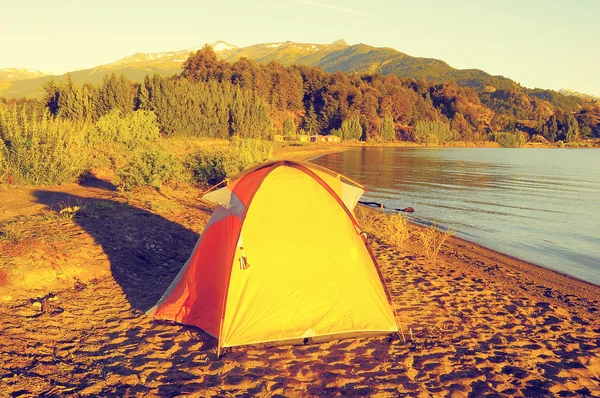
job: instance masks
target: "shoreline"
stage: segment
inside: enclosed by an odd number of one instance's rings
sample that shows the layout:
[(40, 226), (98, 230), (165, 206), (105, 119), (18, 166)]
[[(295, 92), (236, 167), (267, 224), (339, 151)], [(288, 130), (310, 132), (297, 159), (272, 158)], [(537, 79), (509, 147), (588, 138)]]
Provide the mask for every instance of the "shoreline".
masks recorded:
[(541, 278), (545, 284), (550, 285), (556, 289), (565, 290), (565, 293), (577, 291), (579, 297), (584, 295), (591, 300), (600, 300), (600, 285), (595, 284), (560, 271), (554, 270), (516, 257), (468, 240), (453, 236), (445, 243), (451, 249), (466, 251), (474, 256), (484, 256), (488, 258), (492, 261), (502, 262), (505, 267), (510, 268), (515, 271), (523, 271), (530, 276), (536, 275), (536, 278)]
[[(235, 347), (218, 360), (215, 339), (199, 329), (151, 318), (143, 312), (158, 301), (189, 256), (215, 207), (199, 198), (202, 190), (196, 187), (154, 189), (145, 187), (126, 197), (97, 184), (23, 188), (0, 191), (0, 201), (8, 212), (0, 227), (9, 225), (16, 242), (0, 241), (0, 265), (0, 356), (10, 359), (0, 362), (0, 379), (7, 394), (105, 396), (248, 395), (317, 396), (478, 396), (489, 394), (508, 396), (547, 396), (600, 395), (600, 287), (576, 279), (456, 237), (449, 238), (435, 262), (427, 261), (418, 242), (412, 238), (401, 250), (373, 237), (367, 237), (388, 287), (403, 338), (391, 336), (335, 340), (305, 345)], [(82, 206), (73, 217), (61, 217), (57, 212), (65, 206)], [(315, 151), (304, 150), (298, 157), (315, 155)], [(317, 153), (339, 148), (319, 148)]]
[[(488, 279), (489, 282), (500, 285), (514, 294), (521, 294), (523, 289), (517, 289), (513, 287), (525, 283), (533, 287), (529, 288), (528, 292), (564, 305), (566, 297), (575, 295), (600, 309), (600, 286), (568, 274), (536, 264), (456, 236), (451, 236), (444, 244), (441, 249), (439, 255), (447, 263), (459, 266)], [(420, 251), (416, 242), (411, 243), (406, 250), (418, 255)], [(417, 229), (427, 228), (424, 225), (407, 220), (410, 227)], [(370, 212), (378, 212), (374, 208), (358, 204)], [(549, 290), (555, 291), (553, 295), (548, 294)], [(494, 272), (490, 272), (492, 267)]]
[[(501, 256), (512, 262), (516, 262), (528, 267), (531, 267), (542, 270), (550, 273), (565, 279), (571, 279), (578, 283), (586, 284), (596, 289), (600, 289), (600, 284), (593, 283), (561, 271), (552, 269), (515, 256), (486, 246), (482, 244), (463, 238), (452, 235), (447, 242), (452, 243), (456, 246), (460, 246), (461, 242), (463, 245), (471, 245), (478, 250), (484, 251), (495, 256)], [(408, 219), (407, 221), (414, 227), (423, 228), (427, 226)]]
[[(485, 252), (494, 257), (502, 257), (510, 262), (517, 263), (521, 266), (530, 268), (532, 271), (536, 270), (549, 274), (544, 280), (551, 284), (559, 283), (555, 279), (549, 276), (555, 276), (564, 281), (561, 285), (570, 285), (570, 287), (581, 291), (581, 286), (575, 286), (566, 282), (570, 280), (576, 285), (587, 285), (594, 290), (599, 290), (592, 294), (593, 299), (600, 299), (600, 284), (593, 283), (561, 271), (552, 269), (517, 257), (510, 254), (493, 249), (479, 243), (455, 236), (453, 236), (447, 241), (453, 243), (457, 247), (467, 247), (467, 245), (471, 245), (480, 251)], [(408, 221), (413, 227), (424, 228), (425, 226), (417, 222), (411, 220), (405, 215)], [(311, 161), (319, 157), (332, 153), (341, 152), (341, 150), (334, 150), (321, 154), (315, 157), (311, 157), (308, 161)], [(355, 148), (360, 147), (360, 145), (349, 145), (345, 146), (342, 144), (346, 151)], [(443, 148), (446, 146), (430, 146), (430, 148)], [(367, 208), (376, 211), (374, 207), (364, 206)], [(418, 144), (414, 147), (427, 147)], [(367, 145), (364, 146), (379, 146), (377, 145)], [(402, 148), (405, 145), (397, 145)], [(584, 289), (585, 292), (590, 289)], [(409, 145), (405, 147), (413, 147)]]
[[(411, 148), (494, 148), (503, 149), (500, 145), (493, 141), (454, 141), (443, 144), (421, 144), (409, 141), (379, 142), (351, 141), (345, 141), (338, 143), (306, 143), (305, 148), (310, 148), (312, 144), (316, 147), (343, 147), (347, 148), (368, 147), (388, 147)], [(529, 142), (520, 147), (503, 148), (506, 149), (595, 149), (600, 148), (600, 139), (592, 142), (577, 142), (582, 145), (572, 146), (566, 144), (562, 147), (558, 145), (539, 143), (535, 143)], [(303, 146), (298, 146), (295, 148), (300, 148)]]

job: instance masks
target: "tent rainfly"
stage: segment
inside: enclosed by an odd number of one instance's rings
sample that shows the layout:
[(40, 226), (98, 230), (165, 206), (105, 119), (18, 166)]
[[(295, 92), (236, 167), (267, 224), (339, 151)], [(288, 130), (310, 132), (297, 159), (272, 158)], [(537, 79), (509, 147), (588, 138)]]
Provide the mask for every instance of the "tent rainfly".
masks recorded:
[(390, 297), (376, 261), (352, 212), (364, 190), (356, 186), (341, 181), (342, 176), (330, 170), (310, 163), (294, 161), (274, 161), (251, 168), (227, 180), (226, 187), (207, 193), (204, 198), (218, 205), (188, 260), (157, 304), (147, 312), (156, 317), (198, 327), (218, 339), (218, 357), (223, 347), (280, 342), (309, 342), (337, 338), (396, 333), (398, 328)]

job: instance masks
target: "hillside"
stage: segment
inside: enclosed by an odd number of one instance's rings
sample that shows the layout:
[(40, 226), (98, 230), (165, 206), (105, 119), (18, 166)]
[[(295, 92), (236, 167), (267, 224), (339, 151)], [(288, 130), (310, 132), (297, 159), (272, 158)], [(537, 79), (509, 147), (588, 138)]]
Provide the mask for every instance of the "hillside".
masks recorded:
[[(181, 65), (186, 60), (190, 53), (205, 46), (201, 45), (187, 50), (145, 54), (137, 53), (110, 64), (103, 65), (92, 68), (70, 72), (62, 75), (50, 75), (33, 78), (22, 79), (11, 81), (5, 88), (0, 87), (0, 95), (8, 98), (35, 97), (39, 98), (42, 94), (42, 88), (45, 83), (53, 79), (57, 82), (66, 82), (69, 74), (74, 83), (81, 85), (88, 83), (97, 84), (101, 83), (104, 77), (114, 72), (118, 75), (122, 74), (130, 80), (141, 82), (146, 75), (151, 75), (158, 73), (164, 76), (169, 76), (180, 72)], [(238, 47), (224, 42), (220, 41), (210, 43), (218, 57), (223, 58), (238, 50)]]
[(44, 73), (36, 70), (27, 69), (19, 68), (5, 68), (0, 70), (0, 95), (3, 90), (7, 89), (11, 86), (13, 81), (25, 81), (37, 78), (45, 75)]
[[(285, 42), (264, 43), (241, 48), (221, 41), (210, 44), (213, 48), (218, 58), (231, 62), (246, 58), (262, 63), (276, 61), (285, 65), (295, 64), (320, 67), (329, 72), (340, 71), (355, 73), (381, 73), (426, 80), (438, 83), (454, 80), (463, 86), (473, 87), (479, 90), (484, 90), (488, 88), (510, 90), (519, 89), (519, 85), (510, 79), (500, 76), (493, 76), (483, 71), (475, 69), (461, 70), (453, 68), (443, 61), (437, 59), (413, 57), (390, 48), (381, 48), (360, 44), (350, 46), (341, 39), (330, 44), (320, 44)], [(182, 64), (190, 53), (202, 47), (178, 51), (146, 54), (138, 53), (112, 63), (89, 69), (70, 72), (72, 80), (77, 84), (92, 83), (97, 84), (101, 82), (104, 76), (110, 73), (122, 74), (130, 80), (141, 81), (145, 75), (157, 73), (167, 76), (179, 73)], [(10, 98), (29, 97), (38, 97), (42, 94), (41, 89), (44, 83), (52, 79), (57, 82), (66, 81), (67, 73), (59, 76), (47, 76), (26, 80), (21, 79), (12, 81), (9, 86), (0, 91), (0, 95)]]

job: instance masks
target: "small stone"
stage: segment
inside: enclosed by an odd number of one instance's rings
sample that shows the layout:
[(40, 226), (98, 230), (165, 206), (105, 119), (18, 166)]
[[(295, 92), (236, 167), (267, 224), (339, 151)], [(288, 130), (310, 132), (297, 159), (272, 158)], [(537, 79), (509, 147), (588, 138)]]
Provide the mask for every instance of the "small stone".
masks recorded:
[(41, 302), (36, 301), (32, 303), (32, 309), (35, 311), (41, 312), (42, 310), (42, 306)]

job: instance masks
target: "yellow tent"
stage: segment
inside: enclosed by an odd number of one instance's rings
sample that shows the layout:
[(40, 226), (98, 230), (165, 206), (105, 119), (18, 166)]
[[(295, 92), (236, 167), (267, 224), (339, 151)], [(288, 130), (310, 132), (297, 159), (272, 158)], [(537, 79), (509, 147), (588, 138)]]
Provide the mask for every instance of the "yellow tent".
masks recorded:
[(388, 293), (378, 267), (352, 212), (363, 190), (341, 181), (341, 175), (306, 162), (277, 161), (258, 166), (231, 178), (225, 187), (207, 194), (205, 198), (218, 204), (192, 255), (158, 303), (148, 312), (157, 317), (197, 326), (218, 338), (219, 348), (270, 342), (290, 342), (397, 332), (398, 328)]

